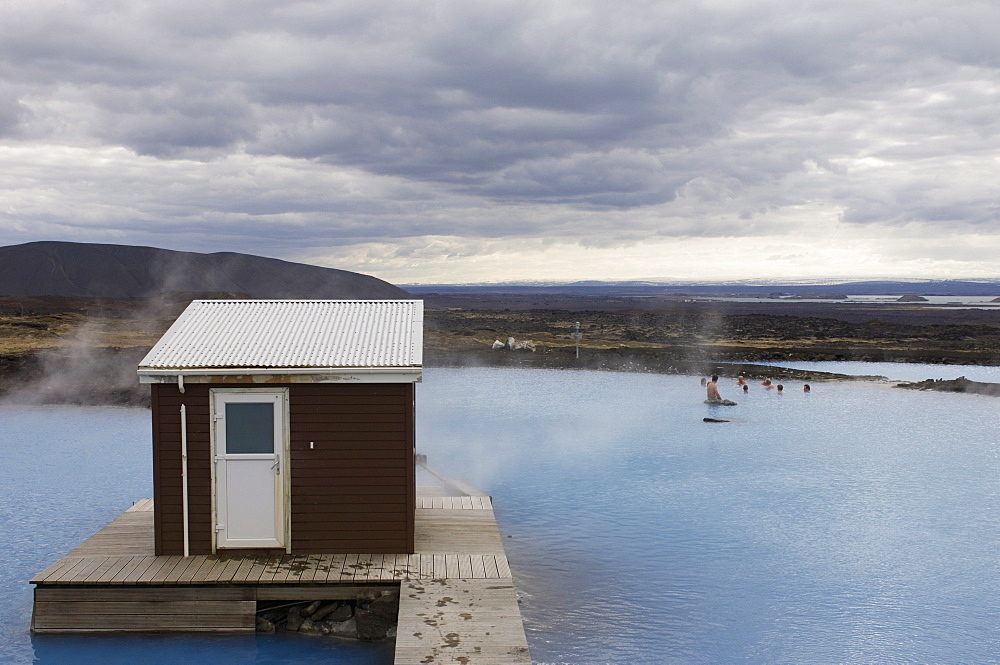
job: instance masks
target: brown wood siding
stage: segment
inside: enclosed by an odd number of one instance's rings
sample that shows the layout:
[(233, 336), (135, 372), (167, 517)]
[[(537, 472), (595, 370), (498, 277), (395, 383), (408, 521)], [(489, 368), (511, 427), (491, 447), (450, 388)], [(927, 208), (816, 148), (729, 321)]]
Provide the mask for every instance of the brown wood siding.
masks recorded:
[(254, 589), (233, 587), (147, 588), (140, 589), (118, 586), (98, 588), (36, 588), (32, 628), (36, 632), (192, 630), (239, 632), (253, 632), (256, 606)]
[(353, 385), (295, 384), (290, 387), (291, 473), (291, 537), (293, 553), (412, 553), (415, 498), (413, 412), (414, 384), (357, 384)]
[[(290, 384), (291, 459), (287, 463), (291, 476), (291, 540), (293, 553), (413, 553), (415, 496), (414, 443), (414, 384)], [(212, 532), (212, 499), (209, 389), (213, 387), (240, 388), (189, 383), (182, 395), (174, 384), (152, 384), (155, 526), (155, 554), (179, 554), (183, 553), (180, 405), (187, 404), (190, 553), (211, 554)]]
[(180, 406), (185, 403), (187, 412), (188, 472), (190, 554), (210, 554), (212, 543), (212, 496), (209, 386), (200, 384), (187, 385), (183, 395), (173, 384), (152, 384), (153, 426), (154, 510), (155, 554), (183, 554), (183, 521), (181, 467), (181, 437)]

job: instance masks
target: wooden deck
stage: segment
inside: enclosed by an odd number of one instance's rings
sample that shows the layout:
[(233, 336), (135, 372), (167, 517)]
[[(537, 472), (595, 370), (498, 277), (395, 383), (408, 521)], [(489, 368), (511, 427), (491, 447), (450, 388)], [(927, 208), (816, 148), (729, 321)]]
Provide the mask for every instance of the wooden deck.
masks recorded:
[(510, 571), (493, 515), (489, 497), (439, 497), (418, 499), (415, 554), (239, 555), (154, 556), (153, 551), (153, 516), (151, 499), (138, 503), (58, 561), (30, 580), (35, 585), (121, 585), (272, 584), (381, 583), (456, 577), (471, 579), (495, 579), (510, 577)]
[(153, 503), (148, 498), (140, 501), (93, 536), (30, 580), (36, 587), (32, 629), (38, 632), (149, 630), (196, 630), (253, 632), (257, 599), (334, 599), (339, 593), (347, 597), (363, 586), (402, 584), (397, 643), (396, 663), (531, 664), (510, 570), (488, 496), (443, 497), (425, 489), (418, 493), (415, 526), (416, 554), (363, 554), (154, 556), (153, 551)]

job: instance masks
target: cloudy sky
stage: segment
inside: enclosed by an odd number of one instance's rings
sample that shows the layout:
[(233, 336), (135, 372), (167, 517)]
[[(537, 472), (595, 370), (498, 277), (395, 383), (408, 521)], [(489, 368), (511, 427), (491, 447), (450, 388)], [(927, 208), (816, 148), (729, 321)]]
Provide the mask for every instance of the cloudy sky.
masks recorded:
[(1000, 277), (1000, 8), (993, 0), (742, 1), (434, 0), (0, 0), (0, 245), (43, 240), (136, 244), (199, 252), (237, 251), (365, 272), (396, 283), (603, 279), (768, 279)]

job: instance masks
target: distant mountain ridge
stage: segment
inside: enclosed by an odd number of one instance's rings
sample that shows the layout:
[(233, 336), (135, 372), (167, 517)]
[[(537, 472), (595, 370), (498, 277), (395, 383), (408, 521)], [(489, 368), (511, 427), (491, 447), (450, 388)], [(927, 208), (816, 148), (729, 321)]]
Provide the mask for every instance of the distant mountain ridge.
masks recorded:
[(855, 281), (811, 283), (791, 283), (773, 282), (763, 283), (741, 282), (696, 283), (633, 281), (612, 282), (600, 281), (583, 281), (568, 283), (522, 283), (444, 284), (407, 284), (401, 285), (413, 294), (443, 294), (505, 293), (523, 295), (554, 294), (592, 296), (614, 296), (689, 295), (693, 296), (728, 295), (766, 297), (776, 294), (793, 296), (845, 294), (858, 295), (895, 295), (918, 294), (922, 295), (989, 296), (1000, 294), (1000, 280), (985, 280), (972, 280)]
[(372, 276), (341, 270), (321, 267), (244, 254), (225, 252), (206, 254), (168, 250), (153, 247), (48, 241), (0, 247), (0, 296), (63, 296), (93, 298), (137, 298), (172, 292), (240, 294), (245, 297), (265, 299), (408, 299), (414, 297), (402, 289)]

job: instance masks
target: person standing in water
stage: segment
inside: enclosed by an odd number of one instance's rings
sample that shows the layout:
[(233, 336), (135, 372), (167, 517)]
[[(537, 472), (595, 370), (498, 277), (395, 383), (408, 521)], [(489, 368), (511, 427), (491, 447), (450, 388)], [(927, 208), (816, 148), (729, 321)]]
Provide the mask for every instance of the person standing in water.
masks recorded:
[(717, 387), (718, 375), (713, 375), (710, 382), (708, 382), (706, 387), (707, 391), (707, 399), (715, 401), (723, 401)]
[(803, 387), (804, 394), (805, 393), (809, 393), (811, 390), (809, 384), (805, 384)]

